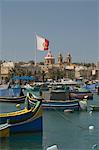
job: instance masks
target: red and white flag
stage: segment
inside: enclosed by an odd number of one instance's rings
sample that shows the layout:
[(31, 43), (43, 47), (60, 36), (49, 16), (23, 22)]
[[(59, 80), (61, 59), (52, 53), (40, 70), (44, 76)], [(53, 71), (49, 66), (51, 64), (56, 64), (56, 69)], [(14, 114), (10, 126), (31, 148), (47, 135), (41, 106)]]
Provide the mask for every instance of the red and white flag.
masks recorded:
[(37, 45), (37, 49), (42, 51), (50, 49), (49, 48), (49, 41), (46, 39), (40, 36), (36, 35)]

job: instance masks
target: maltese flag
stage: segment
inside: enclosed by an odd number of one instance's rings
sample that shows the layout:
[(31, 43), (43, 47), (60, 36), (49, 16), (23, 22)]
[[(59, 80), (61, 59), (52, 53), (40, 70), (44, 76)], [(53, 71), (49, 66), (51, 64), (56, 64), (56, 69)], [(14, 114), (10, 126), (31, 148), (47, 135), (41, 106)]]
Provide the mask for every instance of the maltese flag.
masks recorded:
[(36, 35), (37, 47), (38, 50), (44, 51), (49, 49), (49, 41), (46, 39), (40, 36)]

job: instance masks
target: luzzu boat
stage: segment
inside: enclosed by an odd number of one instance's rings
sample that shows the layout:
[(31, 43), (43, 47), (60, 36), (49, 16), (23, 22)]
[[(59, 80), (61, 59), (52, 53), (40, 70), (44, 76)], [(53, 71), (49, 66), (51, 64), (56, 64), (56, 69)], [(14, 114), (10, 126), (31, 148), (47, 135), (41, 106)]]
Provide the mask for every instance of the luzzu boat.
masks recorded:
[(70, 110), (74, 110), (72, 111), (77, 110), (79, 110), (84, 109), (82, 110), (86, 109), (87, 105), (86, 101), (74, 100), (43, 100), (41, 99), (43, 98), (38, 97), (33, 94), (33, 91), (31, 94), (30, 92), (29, 101), (31, 104), (34, 103), (34, 102), (36, 99), (42, 100), (42, 104), (42, 108), (44, 109), (51, 110), (59, 109), (57, 110), (67, 110), (65, 109)]
[(5, 102), (18, 103), (23, 103), (25, 100), (26, 96), (21, 96), (17, 97), (0, 97), (0, 102)]
[(88, 99), (93, 99), (93, 94), (90, 90), (83, 88), (78, 88), (78, 89), (70, 91), (70, 97), (73, 98), (82, 99), (86, 96), (88, 96), (87, 100)]
[[(2, 137), (10, 135), (14, 133), (29, 132), (36, 132), (40, 131), (41, 133), (42, 129), (42, 114), (41, 101), (37, 101), (30, 106), (30, 109), (29, 107), (19, 111), (7, 113), (0, 114), (0, 137)], [(5, 125), (5, 129), (4, 127)]]
[(71, 101), (72, 100), (62, 101), (57, 101), (53, 100), (55, 101), (49, 100), (44, 100), (42, 103), (42, 107), (45, 109), (50, 109), (54, 110), (54, 109), (67, 110), (65, 109), (74, 110), (72, 111), (76, 110), (80, 110), (80, 106), (78, 101), (73, 100)]
[(22, 91), (22, 89), (20, 88), (11, 88), (7, 89), (1, 89), (0, 92), (0, 102), (5, 102), (18, 103), (23, 103), (24, 102), (26, 97)]

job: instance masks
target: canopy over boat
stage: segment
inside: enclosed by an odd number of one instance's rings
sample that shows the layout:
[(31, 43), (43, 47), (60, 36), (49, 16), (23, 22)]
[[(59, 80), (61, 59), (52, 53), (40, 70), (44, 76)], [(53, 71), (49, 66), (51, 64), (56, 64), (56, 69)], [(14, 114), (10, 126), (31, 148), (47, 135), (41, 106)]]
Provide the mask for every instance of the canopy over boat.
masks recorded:
[(36, 77), (32, 76), (15, 76), (11, 79), (16, 80), (36, 80)]

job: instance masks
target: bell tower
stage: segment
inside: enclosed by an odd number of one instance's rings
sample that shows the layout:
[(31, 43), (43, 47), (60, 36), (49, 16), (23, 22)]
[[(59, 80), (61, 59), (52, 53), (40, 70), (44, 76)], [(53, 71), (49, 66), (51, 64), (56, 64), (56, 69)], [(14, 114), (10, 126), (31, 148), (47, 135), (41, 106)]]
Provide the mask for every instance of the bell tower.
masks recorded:
[(72, 58), (70, 53), (69, 52), (67, 56), (66, 57), (65, 62), (68, 66), (69, 65), (72, 63)]
[(58, 64), (61, 65), (62, 65), (63, 61), (62, 63), (63, 59), (62, 55), (63, 54), (59, 53), (58, 60)]
[(55, 63), (55, 59), (51, 52), (52, 51), (48, 51), (47, 55), (45, 57), (45, 64), (48, 65), (53, 65)]

